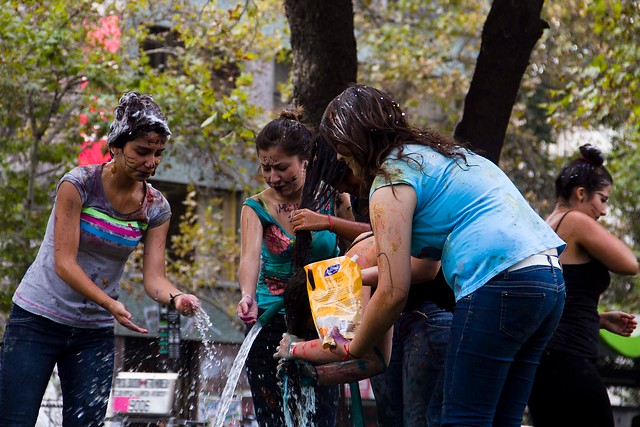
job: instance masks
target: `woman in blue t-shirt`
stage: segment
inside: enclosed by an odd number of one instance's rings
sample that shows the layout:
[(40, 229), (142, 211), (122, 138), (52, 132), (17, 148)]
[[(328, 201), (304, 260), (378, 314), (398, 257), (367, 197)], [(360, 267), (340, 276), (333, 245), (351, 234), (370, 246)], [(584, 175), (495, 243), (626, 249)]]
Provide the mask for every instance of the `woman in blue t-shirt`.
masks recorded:
[(444, 399), (441, 425), (520, 426), (538, 361), (561, 315), (565, 293), (564, 282), (557, 256), (565, 244), (534, 211), (506, 175), (491, 162), (431, 130), (413, 128), (396, 102), (380, 90), (355, 84), (333, 99), (326, 109), (320, 127), (322, 133), (352, 170), (370, 189), (370, 216), (378, 248), (378, 285), (352, 342), (335, 350), (349, 359), (364, 356), (397, 319), (405, 304), (410, 285), (410, 257), (441, 260), (444, 276), (454, 292), (456, 302), (445, 366)]

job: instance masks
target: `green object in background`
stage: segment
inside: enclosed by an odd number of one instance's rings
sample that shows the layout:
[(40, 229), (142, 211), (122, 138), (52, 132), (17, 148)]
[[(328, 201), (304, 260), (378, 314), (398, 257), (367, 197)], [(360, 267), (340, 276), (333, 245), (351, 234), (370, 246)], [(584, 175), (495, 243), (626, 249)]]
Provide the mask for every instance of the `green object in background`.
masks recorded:
[(600, 330), (600, 336), (604, 343), (608, 345), (613, 350), (623, 356), (635, 359), (640, 357), (640, 336), (623, 337), (605, 330)]

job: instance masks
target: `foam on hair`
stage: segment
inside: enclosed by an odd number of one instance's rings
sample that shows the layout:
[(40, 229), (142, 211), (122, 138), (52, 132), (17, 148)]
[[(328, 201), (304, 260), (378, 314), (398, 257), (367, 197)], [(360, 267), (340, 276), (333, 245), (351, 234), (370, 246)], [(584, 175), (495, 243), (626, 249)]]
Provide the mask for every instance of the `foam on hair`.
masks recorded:
[(114, 112), (114, 119), (110, 126), (107, 140), (109, 147), (121, 147), (127, 142), (147, 133), (154, 132), (169, 139), (171, 134), (166, 118), (159, 107), (150, 95), (140, 93), (134, 91), (125, 93), (120, 99), (119, 103)]

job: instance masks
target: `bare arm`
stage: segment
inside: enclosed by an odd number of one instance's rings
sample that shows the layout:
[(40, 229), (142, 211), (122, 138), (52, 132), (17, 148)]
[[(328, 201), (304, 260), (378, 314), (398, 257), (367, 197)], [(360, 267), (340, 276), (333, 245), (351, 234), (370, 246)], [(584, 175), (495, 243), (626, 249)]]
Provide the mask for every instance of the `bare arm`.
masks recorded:
[[(433, 280), (437, 274), (440, 267), (440, 261), (435, 261), (411, 257), (411, 284), (420, 283)], [(366, 286), (376, 287), (378, 279), (378, 270), (376, 265), (362, 270), (362, 275), (363, 285)]]
[(336, 348), (343, 357), (348, 349), (351, 357), (357, 358), (372, 350), (374, 344), (390, 329), (405, 305), (411, 281), (411, 266), (410, 245), (412, 230), (412, 219), (416, 204), (416, 195), (414, 190), (406, 185), (394, 185), (395, 192), (391, 186), (383, 187), (375, 191), (370, 201), (370, 210), (373, 228), (376, 238), (378, 273), (378, 282), (376, 291), (369, 302), (362, 321), (350, 346), (346, 349)]
[(54, 264), (56, 274), (75, 291), (109, 311), (121, 325), (135, 332), (148, 333), (146, 329), (139, 327), (130, 320), (132, 316), (125, 308), (123, 304), (108, 295), (90, 279), (76, 261), (80, 236), (80, 218), (82, 206), (80, 195), (75, 187), (70, 182), (63, 182), (59, 187), (56, 197), (54, 227)]
[(193, 315), (199, 308), (200, 304), (198, 298), (194, 295), (183, 293), (166, 278), (165, 261), (166, 240), (169, 228), (169, 221), (166, 222), (156, 227), (148, 229), (145, 236), (143, 266), (143, 280), (145, 291), (150, 298), (160, 303), (169, 305), (172, 295), (175, 307), (180, 314), (187, 316)]
[(574, 246), (573, 248), (569, 247), (566, 254), (561, 254), (561, 261), (567, 263), (575, 263), (570, 257), (580, 257), (580, 250), (603, 263), (609, 270), (615, 273), (625, 275), (635, 275), (638, 271), (638, 261), (632, 250), (623, 242), (613, 235), (594, 219), (580, 212), (572, 211), (567, 216), (558, 231), (561, 238)]
[[(319, 384), (338, 384), (361, 380), (378, 374), (384, 371), (390, 360), (393, 329), (390, 329), (379, 343), (369, 352), (357, 360), (345, 360), (345, 356), (341, 356), (333, 349), (323, 349), (319, 339), (307, 341), (297, 341), (297, 338), (289, 334), (284, 334), (274, 358), (282, 360), (296, 359), (314, 363), (313, 372), (309, 374), (316, 379)], [(349, 341), (340, 335), (336, 328), (334, 336), (337, 348), (343, 348), (348, 345)]]
[(306, 209), (300, 209), (294, 212), (292, 216), (292, 224), (295, 231), (308, 230), (312, 231), (329, 230), (346, 240), (350, 242), (354, 240), (361, 234), (371, 230), (371, 226), (367, 223), (355, 221), (351, 208), (350, 199), (348, 193), (340, 193), (341, 202), (336, 212), (336, 215), (331, 215), (323, 214)]
[(247, 325), (252, 325), (257, 321), (258, 307), (256, 300), (256, 291), (260, 268), (260, 258), (263, 236), (263, 230), (262, 225), (256, 213), (249, 207), (245, 205), (242, 209), (241, 214), (241, 252), (238, 276), (238, 280), (242, 296), (236, 310), (238, 317)]

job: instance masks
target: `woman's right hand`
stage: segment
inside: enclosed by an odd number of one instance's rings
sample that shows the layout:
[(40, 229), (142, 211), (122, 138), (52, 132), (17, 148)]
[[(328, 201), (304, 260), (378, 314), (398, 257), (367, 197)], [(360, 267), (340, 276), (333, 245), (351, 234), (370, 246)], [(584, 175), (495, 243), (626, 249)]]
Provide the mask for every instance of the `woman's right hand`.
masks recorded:
[(129, 313), (121, 302), (114, 300), (113, 301), (108, 309), (113, 315), (117, 322), (121, 324), (124, 327), (132, 331), (140, 333), (147, 334), (149, 329), (145, 329), (138, 326), (131, 321), (132, 317), (131, 313)]
[(251, 326), (255, 324), (257, 320), (258, 316), (258, 307), (257, 303), (254, 298), (248, 295), (244, 295), (241, 299), (237, 305), (236, 311), (238, 316), (247, 326)]

